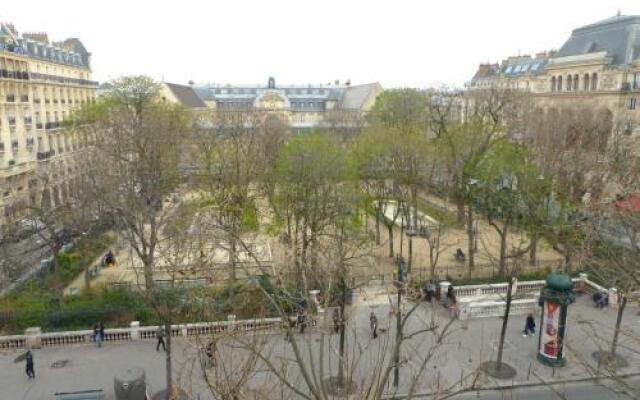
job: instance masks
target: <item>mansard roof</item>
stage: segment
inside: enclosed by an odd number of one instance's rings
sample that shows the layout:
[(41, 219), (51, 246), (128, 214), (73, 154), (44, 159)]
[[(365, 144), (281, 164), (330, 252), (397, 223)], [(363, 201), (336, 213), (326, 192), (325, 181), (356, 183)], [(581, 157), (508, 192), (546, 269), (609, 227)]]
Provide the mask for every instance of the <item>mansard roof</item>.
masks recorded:
[(555, 55), (555, 57), (559, 57), (579, 55), (598, 52), (606, 52), (608, 56), (612, 58), (612, 65), (624, 65), (632, 63), (635, 60), (640, 59), (640, 16), (630, 16), (618, 15), (607, 19), (575, 29), (569, 38)]
[(191, 86), (180, 85), (171, 83), (164, 83), (182, 105), (188, 108), (206, 108), (206, 105), (203, 101), (194, 90)]

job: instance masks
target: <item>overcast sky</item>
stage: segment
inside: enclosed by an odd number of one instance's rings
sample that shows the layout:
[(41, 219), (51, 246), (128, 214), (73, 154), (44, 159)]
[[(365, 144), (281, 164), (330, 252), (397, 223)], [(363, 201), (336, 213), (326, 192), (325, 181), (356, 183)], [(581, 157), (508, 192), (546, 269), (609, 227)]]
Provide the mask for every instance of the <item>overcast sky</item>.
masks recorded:
[(545, 0), (529, 1), (469, 0), (368, 1), (346, 0), (232, 0), (128, 1), (49, 0), (7, 1), (0, 7), (0, 19), (14, 24), (19, 31), (45, 31), (55, 40), (78, 36), (93, 55), (92, 64), (95, 80), (103, 81), (127, 74), (146, 74), (169, 82), (266, 83), (268, 76), (274, 76), (277, 83), (323, 83), (349, 79), (354, 83), (380, 81), (384, 87), (407, 86), (423, 87), (439, 83), (460, 85), (472, 77), (479, 62), (499, 61), (510, 55), (527, 54), (560, 47), (574, 28), (615, 15), (619, 8), (623, 14), (640, 14), (640, 0)]

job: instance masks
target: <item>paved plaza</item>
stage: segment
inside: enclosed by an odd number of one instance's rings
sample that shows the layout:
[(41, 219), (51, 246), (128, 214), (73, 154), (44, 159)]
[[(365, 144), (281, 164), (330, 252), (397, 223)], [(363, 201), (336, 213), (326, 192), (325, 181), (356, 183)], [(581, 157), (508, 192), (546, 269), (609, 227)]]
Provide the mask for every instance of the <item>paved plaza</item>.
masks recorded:
[[(567, 366), (553, 369), (536, 361), (537, 337), (522, 337), (523, 316), (511, 317), (503, 359), (517, 370), (516, 377), (506, 382), (475, 374), (481, 362), (495, 359), (501, 318), (487, 318), (455, 323), (418, 380), (417, 392), (424, 393), (467, 388), (475, 381), (476, 388), (574, 381), (595, 376), (599, 368), (605, 373), (592, 356), (596, 350), (607, 347), (615, 317), (615, 309), (601, 310), (594, 308), (589, 298), (581, 297), (569, 310), (567, 345)], [(113, 375), (129, 366), (144, 367), (152, 393), (162, 389), (165, 381), (164, 352), (156, 352), (154, 340), (106, 344), (101, 348), (90, 345), (47, 348), (35, 351), (36, 379), (30, 382), (25, 375), (23, 362), (13, 363), (22, 351), (6, 351), (0, 354), (0, 385), (3, 399), (52, 399), (55, 392), (93, 389), (104, 389), (107, 399), (113, 399)], [(393, 294), (378, 293), (371, 296), (359, 296), (351, 311), (351, 329), (348, 335), (348, 352), (353, 358), (353, 380), (364, 383), (374, 367), (390, 351), (395, 315), (390, 312), (389, 300)], [(174, 366), (176, 380), (196, 399), (214, 399), (204, 382), (199, 355), (197, 340), (178, 339), (174, 341)], [(326, 354), (326, 376), (335, 375), (337, 338), (321, 322), (305, 335), (296, 334), (296, 340), (303, 352), (317, 361), (320, 353)], [(620, 337), (619, 353), (628, 361), (628, 366), (617, 371), (624, 375), (640, 373), (640, 322), (636, 304), (630, 304), (623, 322), (624, 333)], [(423, 357), (433, 348), (433, 336), (425, 334), (407, 340), (403, 346), (400, 393), (406, 390)], [(275, 399), (296, 398), (274, 379), (264, 363), (257, 362), (247, 385), (247, 398), (258, 398), (257, 392)], [(293, 358), (291, 346), (282, 333), (264, 333), (251, 337), (274, 362), (290, 363)], [(432, 306), (422, 303), (404, 332), (408, 334), (423, 329), (433, 320), (442, 328), (448, 320), (448, 312), (440, 305)], [(221, 344), (221, 357), (239, 362), (246, 353), (235, 340), (230, 339)], [(554, 398), (547, 387), (514, 391), (524, 396), (506, 398)], [(372, 310), (380, 320), (381, 336), (372, 340), (369, 333), (369, 315)], [(458, 397), (464, 399), (478, 398), (497, 399), (500, 393), (488, 390)], [(577, 397), (589, 383), (572, 383), (561, 386), (575, 391)], [(288, 370), (292, 380), (302, 388), (304, 383), (295, 374), (298, 369), (293, 367)], [(638, 379), (630, 378), (630, 385), (638, 387)], [(590, 390), (591, 394), (602, 392)], [(606, 380), (600, 382), (606, 386)]]

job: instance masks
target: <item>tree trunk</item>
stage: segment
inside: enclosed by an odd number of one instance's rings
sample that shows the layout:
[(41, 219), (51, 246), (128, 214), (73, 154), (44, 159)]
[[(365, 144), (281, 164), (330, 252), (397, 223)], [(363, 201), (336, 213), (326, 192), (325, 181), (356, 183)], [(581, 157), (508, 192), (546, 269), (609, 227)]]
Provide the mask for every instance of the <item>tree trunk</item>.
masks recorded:
[(377, 205), (376, 208), (376, 233), (375, 240), (377, 245), (380, 245), (380, 226), (381, 212), (379, 207)]
[(512, 297), (513, 278), (509, 280), (507, 295), (506, 300), (505, 312), (503, 316), (502, 328), (501, 329), (499, 344), (497, 359), (498, 368), (500, 368), (502, 364), (504, 343), (505, 339), (509, 316)]
[(539, 235), (538, 233), (534, 233), (531, 238), (531, 245), (529, 251), (529, 264), (534, 267), (537, 263), (537, 249), (538, 245)]
[(143, 262), (145, 285), (146, 290), (150, 290), (154, 289), (155, 285), (153, 279), (153, 270), (154, 258), (153, 254), (149, 253), (142, 259)]
[(500, 236), (500, 246), (499, 269), (499, 276), (504, 277), (506, 272), (507, 252), (507, 243), (508, 229), (505, 223), (502, 230), (498, 232)]
[(458, 196), (454, 196), (454, 202), (456, 206), (457, 212), (457, 218), (458, 222), (460, 225), (464, 224), (465, 218), (465, 208), (463, 200)]
[(171, 326), (170, 322), (165, 324), (166, 342), (166, 359), (165, 357), (166, 365), (166, 390), (165, 399), (168, 400), (172, 399), (173, 390), (172, 371), (172, 347), (171, 330)]
[(472, 272), (475, 267), (475, 232), (473, 227), (474, 219), (473, 209), (471, 204), (467, 205), (466, 220), (467, 226), (468, 248), (468, 256), (469, 264), (468, 262), (469, 272), (469, 277), (471, 277)]
[(621, 302), (620, 306), (618, 310), (616, 323), (610, 352), (610, 356), (611, 360), (615, 362), (615, 358), (617, 349), (618, 338), (619, 334), (624, 311), (626, 306), (627, 300), (626, 295), (621, 295)]
[(345, 355), (346, 350), (345, 319), (345, 313), (346, 293), (344, 293), (347, 287), (343, 286), (343, 290), (342, 299), (340, 306), (340, 321), (339, 332), (340, 336), (339, 343), (339, 354), (338, 377), (338, 383), (339, 387), (344, 387), (345, 383), (345, 362), (346, 364)]
[(237, 279), (236, 270), (236, 250), (237, 252), (236, 245), (236, 239), (234, 235), (232, 234), (230, 238), (229, 261), (230, 261), (229, 266), (230, 264), (230, 278), (233, 283), (235, 283)]
[(393, 257), (394, 255), (394, 248), (393, 229), (393, 225), (386, 225), (388, 230), (389, 242), (389, 257)]

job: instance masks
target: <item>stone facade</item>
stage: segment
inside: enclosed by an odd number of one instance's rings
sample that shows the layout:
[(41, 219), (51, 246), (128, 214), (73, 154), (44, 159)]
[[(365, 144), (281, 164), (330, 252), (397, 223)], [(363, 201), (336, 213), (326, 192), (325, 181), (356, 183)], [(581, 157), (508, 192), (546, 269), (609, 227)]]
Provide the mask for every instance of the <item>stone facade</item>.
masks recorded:
[(269, 78), (267, 85), (202, 85), (194, 88), (209, 108), (216, 110), (259, 110), (275, 115), (291, 127), (294, 132), (298, 132), (315, 128), (330, 120), (339, 123), (348, 123), (345, 117), (359, 118), (368, 111), (373, 105), (377, 96), (383, 91), (382, 86), (378, 83), (355, 85), (337, 83), (324, 85), (276, 85), (275, 78)]
[(22, 218), (30, 205), (53, 207), (65, 201), (80, 183), (82, 167), (82, 154), (87, 146), (87, 141), (76, 133), (61, 127), (62, 122), (76, 109), (87, 103), (94, 101), (97, 83), (90, 80), (90, 55), (78, 39), (73, 39), (52, 43), (44, 33), (26, 34), (20, 35), (12, 25), (0, 23), (0, 225)]
[(601, 111), (609, 115), (614, 126), (622, 128), (628, 136), (633, 137), (640, 135), (640, 55), (640, 16), (617, 16), (573, 30), (572, 34), (559, 50), (539, 53), (534, 56), (523, 56), (511, 57), (499, 64), (481, 64), (473, 78), (466, 86), (469, 91), (498, 88), (528, 91), (532, 94), (536, 106), (545, 112), (554, 109), (580, 108)]

